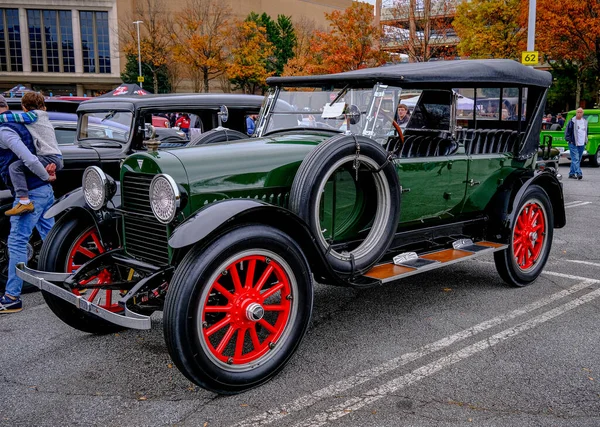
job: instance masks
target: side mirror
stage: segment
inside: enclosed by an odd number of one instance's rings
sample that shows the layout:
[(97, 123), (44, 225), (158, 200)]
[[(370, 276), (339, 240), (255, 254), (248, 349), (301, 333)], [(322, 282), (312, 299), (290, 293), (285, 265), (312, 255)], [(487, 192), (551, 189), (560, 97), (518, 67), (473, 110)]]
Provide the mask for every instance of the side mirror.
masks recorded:
[(346, 112), (346, 117), (349, 122), (349, 124), (354, 125), (358, 124), (360, 121), (361, 117), (361, 113), (359, 107), (353, 104), (348, 107), (348, 108)]

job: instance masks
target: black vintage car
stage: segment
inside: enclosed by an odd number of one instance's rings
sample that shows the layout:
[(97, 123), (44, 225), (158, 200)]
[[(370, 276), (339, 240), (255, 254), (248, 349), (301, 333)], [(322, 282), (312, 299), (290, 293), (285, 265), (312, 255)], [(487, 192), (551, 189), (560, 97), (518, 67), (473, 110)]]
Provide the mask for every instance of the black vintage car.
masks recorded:
[[(47, 102), (47, 110), (53, 112), (50, 118), (55, 126), (64, 160), (64, 169), (59, 172), (53, 187), (57, 199), (81, 187), (83, 171), (89, 166), (98, 166), (109, 175), (118, 180), (121, 160), (135, 152), (147, 150), (143, 143), (155, 134), (161, 144), (161, 148), (169, 148), (187, 145), (199, 145), (247, 138), (245, 116), (258, 113), (263, 101), (263, 97), (251, 95), (223, 94), (165, 94), (108, 98), (99, 97), (81, 103), (51, 100)], [(4, 289), (8, 260), (6, 241), (11, 225), (3, 213), (11, 207), (13, 199), (9, 191), (0, 191), (0, 291)], [(169, 127), (170, 121), (164, 116), (169, 113), (187, 114), (191, 119), (189, 134)], [(30, 254), (34, 261), (40, 245), (39, 239), (34, 233)], [(11, 99), (7, 101), (12, 110), (20, 110), (20, 99)], [(76, 112), (78, 116), (77, 122), (64, 119), (61, 114)], [(72, 142), (65, 144), (71, 133), (73, 137)], [(228, 114), (227, 118), (222, 114), (226, 109)]]

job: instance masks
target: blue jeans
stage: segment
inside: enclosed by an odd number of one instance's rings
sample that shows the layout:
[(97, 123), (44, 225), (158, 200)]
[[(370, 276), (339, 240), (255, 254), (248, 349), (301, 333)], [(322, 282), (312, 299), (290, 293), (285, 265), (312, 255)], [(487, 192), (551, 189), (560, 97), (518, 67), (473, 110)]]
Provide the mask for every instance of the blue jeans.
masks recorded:
[(585, 146), (578, 146), (574, 144), (568, 144), (571, 158), (571, 163), (569, 175), (582, 176), (582, 172), (580, 167)]
[[(46, 219), (42, 217), (52, 205), (54, 201), (54, 196), (52, 186), (48, 184), (29, 191), (29, 198), (34, 204), (34, 210), (29, 213), (10, 217), (11, 228), (8, 240), (9, 261), (8, 276), (5, 293), (16, 298), (20, 296), (23, 283), (22, 279), (16, 276), (16, 265), (20, 262), (27, 263), (27, 245), (34, 229), (36, 227), (43, 241), (54, 224), (54, 218)], [(20, 202), (15, 200), (14, 205)]]

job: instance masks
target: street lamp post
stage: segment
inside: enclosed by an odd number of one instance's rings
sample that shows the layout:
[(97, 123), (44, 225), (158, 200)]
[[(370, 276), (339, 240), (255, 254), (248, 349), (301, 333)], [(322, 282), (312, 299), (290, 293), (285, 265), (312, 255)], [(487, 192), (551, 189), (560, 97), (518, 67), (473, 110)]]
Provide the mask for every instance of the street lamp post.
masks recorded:
[(140, 85), (141, 88), (143, 88), (143, 83), (140, 78), (141, 76), (142, 78), (141, 58), (140, 37), (140, 24), (144, 22), (140, 20), (132, 22), (137, 26), (137, 34), (138, 54), (138, 81)]

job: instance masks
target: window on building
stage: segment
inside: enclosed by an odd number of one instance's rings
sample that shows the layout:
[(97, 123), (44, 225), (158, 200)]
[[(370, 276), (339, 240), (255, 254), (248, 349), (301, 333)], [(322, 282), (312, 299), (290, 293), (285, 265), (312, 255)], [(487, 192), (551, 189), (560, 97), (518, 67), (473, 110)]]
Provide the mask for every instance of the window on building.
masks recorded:
[(43, 10), (34, 10), (28, 9), (27, 14), (29, 32), (31, 63), (32, 72), (75, 72), (73, 43), (72, 20), (71, 11)]
[(82, 42), (83, 64), (84, 72), (89, 73), (111, 73), (109, 36), (108, 21), (108, 12), (88, 11), (80, 11), (81, 34)]
[(18, 9), (6, 9), (0, 8), (0, 71), (7, 71), (11, 72), (23, 71), (19, 20)]

